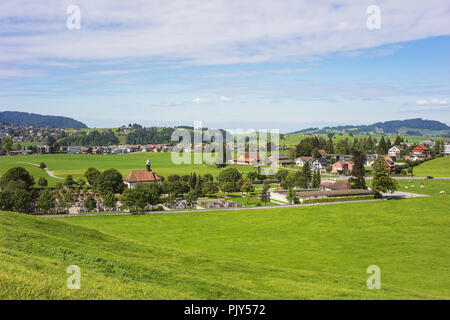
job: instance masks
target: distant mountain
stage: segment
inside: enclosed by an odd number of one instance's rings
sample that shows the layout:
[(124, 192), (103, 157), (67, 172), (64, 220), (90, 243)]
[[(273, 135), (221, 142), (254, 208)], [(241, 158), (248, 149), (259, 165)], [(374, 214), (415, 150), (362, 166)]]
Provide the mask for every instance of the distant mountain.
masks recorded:
[(310, 128), (292, 132), (292, 134), (309, 132), (312, 133), (324, 133), (338, 131), (343, 131), (357, 133), (377, 132), (382, 133), (393, 133), (421, 135), (429, 135), (433, 136), (438, 134), (443, 136), (450, 134), (450, 127), (441, 122), (432, 120), (424, 120), (420, 118), (415, 119), (401, 120), (396, 120), (383, 122), (379, 122), (369, 125), (349, 125), (330, 127), (325, 127), (321, 129), (317, 128)]
[(88, 128), (85, 124), (81, 122), (68, 117), (58, 116), (43, 115), (31, 113), (11, 111), (0, 112), (0, 122), (7, 123), (14, 125), (26, 125), (43, 126), (41, 127), (49, 126), (59, 128)]

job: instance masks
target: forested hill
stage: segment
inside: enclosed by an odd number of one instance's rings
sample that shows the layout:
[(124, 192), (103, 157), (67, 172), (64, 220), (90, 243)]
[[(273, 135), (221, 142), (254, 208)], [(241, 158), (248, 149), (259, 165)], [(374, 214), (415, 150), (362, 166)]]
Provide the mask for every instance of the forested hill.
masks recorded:
[(308, 132), (323, 133), (335, 131), (351, 131), (356, 133), (359, 132), (363, 133), (368, 132), (400, 133), (414, 132), (418, 135), (424, 131), (450, 131), (450, 127), (440, 121), (430, 120), (424, 120), (420, 118), (414, 119), (398, 120), (379, 122), (369, 125), (349, 125), (330, 127), (325, 127), (321, 129), (317, 128), (310, 128), (293, 132), (294, 133), (303, 133)]
[(0, 122), (8, 123), (14, 125), (26, 125), (41, 126), (43, 127), (48, 126), (58, 128), (88, 128), (85, 124), (81, 122), (68, 117), (58, 116), (43, 115), (31, 113), (12, 111), (4, 111), (0, 113)]

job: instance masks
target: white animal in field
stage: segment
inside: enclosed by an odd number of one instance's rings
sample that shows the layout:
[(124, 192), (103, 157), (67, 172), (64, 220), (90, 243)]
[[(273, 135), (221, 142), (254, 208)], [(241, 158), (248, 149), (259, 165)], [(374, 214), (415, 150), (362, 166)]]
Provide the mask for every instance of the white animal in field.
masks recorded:
[(444, 191), (440, 191), (440, 195), (444, 195), (446, 193)]
[(408, 186), (405, 186), (405, 189), (408, 189)]
[(411, 188), (414, 188), (414, 185), (411, 185)]
[(422, 189), (425, 187), (422, 185), (419, 187)]

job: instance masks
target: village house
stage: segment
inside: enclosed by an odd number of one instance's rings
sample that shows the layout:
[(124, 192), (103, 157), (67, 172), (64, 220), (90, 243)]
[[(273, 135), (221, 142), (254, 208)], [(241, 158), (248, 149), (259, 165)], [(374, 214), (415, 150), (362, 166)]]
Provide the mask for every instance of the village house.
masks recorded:
[(450, 144), (447, 143), (444, 147), (444, 155), (445, 157), (449, 157), (450, 155)]
[(246, 154), (241, 154), (237, 157), (233, 159), (233, 162), (237, 164), (249, 164), (260, 163), (261, 160), (258, 154), (257, 153), (255, 158), (255, 153), (244, 153)]
[(287, 156), (288, 155), (283, 154), (279, 154), (278, 157), (274, 156), (273, 155), (269, 157), (269, 161), (271, 165), (280, 166), (284, 166), (296, 163)]
[(347, 190), (352, 188), (352, 186), (348, 181), (340, 180), (338, 181), (332, 181), (324, 182), (320, 184), (320, 190), (330, 191), (331, 190)]
[(368, 154), (364, 157), (366, 157), (365, 164), (363, 165), (368, 166), (372, 166), (375, 161), (377, 157), (377, 155), (375, 154)]
[(404, 152), (404, 149), (402, 147), (398, 146), (393, 146), (388, 150), (388, 154), (391, 158), (395, 160), (399, 159), (403, 156)]
[(325, 170), (327, 167), (331, 165), (331, 163), (330, 161), (326, 159), (321, 157), (313, 161), (312, 166), (313, 169)]
[(394, 173), (396, 170), (396, 164), (394, 160), (388, 155), (382, 155), (381, 157), (384, 161), (386, 165), (387, 171), (390, 173)]
[(423, 145), (429, 147), (433, 147), (435, 143), (431, 140), (424, 140), (420, 143)]
[(297, 166), (301, 166), (301, 167), (305, 165), (306, 162), (309, 162), (311, 165), (314, 159), (312, 158), (314, 157), (300, 157), (296, 159), (296, 164)]
[(419, 144), (419, 145), (412, 149), (411, 154), (412, 157), (416, 157), (420, 159), (426, 158), (426, 157), (430, 156), (430, 150), (425, 146), (421, 144)]
[(332, 165), (332, 172), (335, 173), (341, 174), (346, 172), (348, 169), (348, 171), (352, 171), (353, 169), (354, 163), (351, 161), (342, 160), (337, 162)]
[(159, 183), (159, 185), (162, 181), (162, 178), (156, 173), (151, 170), (150, 160), (147, 160), (146, 166), (146, 170), (133, 170), (124, 180), (124, 184), (125, 184), (130, 188), (135, 188), (138, 183)]

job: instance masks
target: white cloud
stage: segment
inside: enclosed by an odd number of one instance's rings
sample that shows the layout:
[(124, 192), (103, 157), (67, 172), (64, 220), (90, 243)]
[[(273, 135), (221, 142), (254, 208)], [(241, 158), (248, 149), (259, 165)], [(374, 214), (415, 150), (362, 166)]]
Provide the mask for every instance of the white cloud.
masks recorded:
[(448, 105), (449, 103), (449, 102), (445, 100), (431, 99), (429, 100), (418, 100), (414, 103), (417, 105)]
[(197, 104), (212, 104), (213, 102), (212, 100), (204, 98), (194, 98), (192, 101), (192, 103)]
[(221, 96), (220, 99), (221, 101), (228, 102), (232, 101), (232, 98), (224, 96)]
[(381, 0), (376, 3), (381, 7), (382, 23), (380, 30), (368, 30), (366, 26), (366, 6), (373, 4), (373, 0), (341, 0), (337, 9), (335, 1), (265, 0), (218, 0), (214, 1), (194, 0), (187, 2), (183, 0), (142, 0), (128, 1), (125, 6), (122, 0), (77, 0), (81, 10), (81, 30), (70, 30), (66, 29), (66, 7), (73, 1), (42, 0), (36, 3), (26, 0), (0, 1), (0, 62), (39, 61), (43, 59), (62, 61), (105, 61), (121, 59), (171, 61), (205, 65), (218, 64), (295, 61), (337, 52), (347, 52), (435, 36), (450, 34), (450, 25), (447, 21), (450, 14), (450, 2), (445, 0), (429, 2), (421, 0), (395, 1)]

